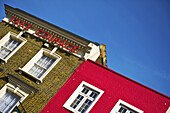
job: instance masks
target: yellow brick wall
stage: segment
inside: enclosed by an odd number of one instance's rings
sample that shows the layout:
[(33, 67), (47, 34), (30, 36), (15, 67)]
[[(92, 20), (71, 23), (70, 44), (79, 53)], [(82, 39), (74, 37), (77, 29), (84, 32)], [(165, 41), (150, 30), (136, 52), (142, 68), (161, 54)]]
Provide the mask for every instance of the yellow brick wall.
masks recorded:
[[(54, 95), (61, 87), (66, 81), (74, 71), (82, 62), (83, 61), (78, 58), (59, 49), (55, 52), (63, 58), (59, 61), (59, 62), (48, 74), (43, 80), (43, 83), (37, 84), (36, 84), (34, 80), (30, 78), (26, 75), (20, 75), (18, 72), (19, 67), (22, 68), (38, 51), (42, 48), (43, 42), (30, 35), (29, 34), (26, 38), (27, 42), (10, 58), (6, 64), (0, 64), (0, 89), (7, 83), (6, 78), (8, 75), (6, 74), (10, 74), (18, 78), (38, 90), (38, 91), (33, 94), (29, 95), (22, 103), (23, 106), (27, 113), (39, 113), (45, 106)], [(3, 22), (1, 22), (0, 25), (0, 39), (10, 31), (11, 31), (18, 34), (21, 31)], [(19, 106), (19, 110), (23, 113), (23, 110), (21, 106)], [(48, 48), (51, 49), (53, 48)]]

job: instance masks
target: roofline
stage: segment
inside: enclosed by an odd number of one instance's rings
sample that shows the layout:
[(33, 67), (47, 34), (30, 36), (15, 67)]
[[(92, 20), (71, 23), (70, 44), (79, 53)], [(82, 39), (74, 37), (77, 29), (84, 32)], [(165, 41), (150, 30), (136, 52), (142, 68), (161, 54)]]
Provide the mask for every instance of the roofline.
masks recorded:
[(89, 43), (91, 42), (97, 45), (99, 45), (99, 43), (90, 41), (90, 40), (84, 38), (69, 31), (55, 25), (42, 19), (37, 17), (22, 10), (18, 8), (14, 8), (6, 4), (3, 5), (6, 7), (12, 8), (12, 9), (17, 11), (21, 13), (23, 13), (34, 18), (43, 23), (49, 24), (48, 25), (58, 29), (68, 34), (78, 38)]
[(158, 94), (168, 99), (170, 99), (170, 97), (153, 89), (142, 84), (138, 82), (123, 75), (113, 70), (111, 70), (111, 69), (100, 64), (89, 59), (86, 61), (88, 61), (101, 67), (111, 72), (116, 74), (117, 75), (122, 77), (126, 79), (139, 85), (145, 88)]

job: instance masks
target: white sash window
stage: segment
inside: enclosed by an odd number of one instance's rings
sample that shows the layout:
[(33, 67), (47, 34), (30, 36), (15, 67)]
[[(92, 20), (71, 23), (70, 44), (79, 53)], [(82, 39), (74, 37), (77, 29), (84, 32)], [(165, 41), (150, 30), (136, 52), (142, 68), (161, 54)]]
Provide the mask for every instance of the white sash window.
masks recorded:
[(34, 65), (28, 72), (34, 76), (38, 78), (40, 78), (43, 74), (43, 72), (44, 74), (46, 70), (54, 63), (55, 59), (49, 57), (45, 55), (44, 55), (35, 63), (34, 64)]
[(29, 75), (37, 80), (37, 83), (42, 82), (43, 79), (52, 69), (61, 59), (61, 56), (60, 56), (53, 51), (54, 49), (51, 51), (47, 49), (43, 48), (27, 63), (23, 68), (19, 68), (20, 70), (28, 75)]
[(25, 44), (27, 40), (22, 37), (21, 38), (21, 34), (24, 32), (20, 32), (18, 35), (14, 33), (10, 32), (8, 32), (0, 41), (0, 59), (6, 62), (7, 62), (8, 59), (20, 48)]
[(101, 90), (83, 81), (74, 92), (66, 102), (63, 106), (64, 107), (69, 110), (73, 112), (80, 113), (88, 113), (92, 108), (104, 92)]

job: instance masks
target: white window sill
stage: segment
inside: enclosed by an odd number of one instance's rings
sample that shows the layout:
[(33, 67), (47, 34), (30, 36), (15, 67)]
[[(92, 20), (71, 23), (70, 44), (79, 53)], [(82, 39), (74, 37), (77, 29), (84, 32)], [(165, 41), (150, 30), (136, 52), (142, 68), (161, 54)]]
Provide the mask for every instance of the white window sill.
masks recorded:
[(34, 76), (35, 75), (32, 75), (21, 68), (19, 68), (19, 74), (22, 74), (23, 73), (27, 75), (36, 80), (37, 85), (38, 84), (43, 82), (43, 80)]

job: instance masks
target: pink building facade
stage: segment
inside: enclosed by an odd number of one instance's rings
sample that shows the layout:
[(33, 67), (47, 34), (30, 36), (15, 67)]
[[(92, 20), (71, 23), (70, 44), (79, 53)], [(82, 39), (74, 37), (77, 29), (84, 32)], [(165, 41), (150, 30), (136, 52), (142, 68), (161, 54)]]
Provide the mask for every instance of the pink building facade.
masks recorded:
[(110, 69), (90, 60), (87, 60), (81, 64), (67, 81), (59, 90), (41, 112), (42, 113), (68, 113), (72, 112), (77, 113), (89, 113), (87, 112), (94, 113), (170, 113), (170, 98), (158, 92), (139, 83), (120, 74)]

